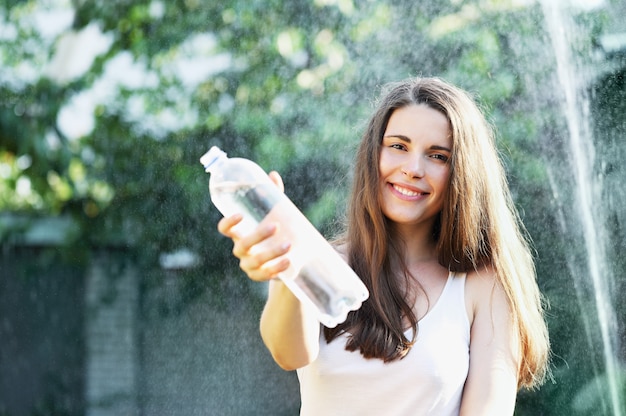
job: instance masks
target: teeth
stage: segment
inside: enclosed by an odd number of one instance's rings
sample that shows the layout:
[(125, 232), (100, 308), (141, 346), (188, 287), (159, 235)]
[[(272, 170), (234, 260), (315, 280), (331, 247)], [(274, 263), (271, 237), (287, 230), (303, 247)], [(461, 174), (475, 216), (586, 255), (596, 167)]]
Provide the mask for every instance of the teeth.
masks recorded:
[(402, 194), (406, 196), (416, 196), (420, 194), (417, 192), (411, 191), (407, 189), (400, 187), (396, 185), (393, 185), (396, 190)]

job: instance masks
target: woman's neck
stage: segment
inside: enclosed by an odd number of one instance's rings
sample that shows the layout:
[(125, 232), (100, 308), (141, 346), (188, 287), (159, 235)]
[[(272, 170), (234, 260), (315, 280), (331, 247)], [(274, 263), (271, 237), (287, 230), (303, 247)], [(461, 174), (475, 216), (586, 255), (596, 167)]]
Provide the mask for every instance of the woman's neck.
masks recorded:
[(401, 254), (406, 262), (406, 266), (410, 268), (413, 264), (437, 261), (436, 242), (433, 237), (433, 229), (432, 225), (428, 226), (407, 226), (395, 225), (394, 230), (395, 238), (399, 238), (402, 242), (401, 246), (403, 250)]

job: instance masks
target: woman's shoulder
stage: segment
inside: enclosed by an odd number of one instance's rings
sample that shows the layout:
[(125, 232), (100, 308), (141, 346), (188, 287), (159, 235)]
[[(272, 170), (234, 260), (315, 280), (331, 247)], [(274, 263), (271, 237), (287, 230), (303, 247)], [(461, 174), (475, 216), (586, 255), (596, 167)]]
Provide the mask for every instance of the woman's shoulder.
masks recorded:
[(491, 267), (483, 267), (469, 271), (467, 274), (465, 286), (466, 298), (466, 304), (471, 321), (482, 310), (493, 310), (494, 308), (501, 309), (506, 303), (506, 295), (504, 289), (499, 280), (496, 271)]
[(479, 292), (479, 294), (483, 292), (486, 288), (497, 286), (499, 286), (498, 281), (497, 275), (495, 271), (491, 266), (485, 266), (466, 272), (466, 287), (470, 290)]

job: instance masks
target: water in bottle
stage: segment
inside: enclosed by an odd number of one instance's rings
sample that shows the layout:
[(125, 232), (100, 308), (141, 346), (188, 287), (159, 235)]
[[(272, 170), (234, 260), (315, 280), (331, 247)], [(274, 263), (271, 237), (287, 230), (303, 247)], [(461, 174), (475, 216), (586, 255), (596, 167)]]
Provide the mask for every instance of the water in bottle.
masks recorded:
[(233, 230), (241, 235), (246, 235), (255, 229), (260, 222), (269, 221), (278, 225), (275, 237), (291, 243), (291, 249), (287, 255), (290, 261), (290, 267), (278, 276), (303, 304), (313, 309), (319, 321), (326, 326), (333, 327), (344, 321), (350, 311), (358, 309), (369, 294), (364, 284), (330, 244), (324, 238), (289, 199), (275, 185), (264, 171), (252, 161), (240, 158), (228, 158), (224, 152), (214, 146), (199, 160), (210, 174), (209, 187), (212, 201), (223, 215), (242, 214), (244, 218)]

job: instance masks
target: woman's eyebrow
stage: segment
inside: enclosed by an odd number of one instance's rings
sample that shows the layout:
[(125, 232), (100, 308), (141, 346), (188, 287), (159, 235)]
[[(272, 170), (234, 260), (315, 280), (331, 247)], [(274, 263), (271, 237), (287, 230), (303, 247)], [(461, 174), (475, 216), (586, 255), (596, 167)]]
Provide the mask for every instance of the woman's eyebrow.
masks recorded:
[(411, 139), (408, 137), (403, 135), (393, 134), (389, 134), (391, 135), (386, 135), (382, 138), (396, 138), (407, 143), (411, 143)]
[(430, 149), (435, 150), (439, 150), (449, 152), (451, 153), (451, 149), (448, 148), (444, 146), (434, 145), (430, 147), (432, 148)]
[[(410, 138), (404, 135), (396, 134), (391, 134), (383, 136), (383, 139), (390, 138), (395, 138), (407, 143), (411, 143), (412, 141)], [(451, 153), (451, 149), (447, 147), (438, 145), (432, 145), (429, 149), (436, 150), (445, 151)]]

